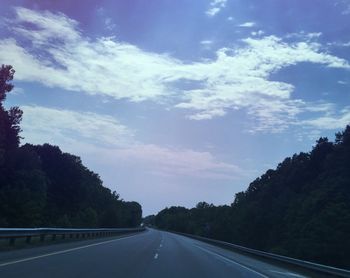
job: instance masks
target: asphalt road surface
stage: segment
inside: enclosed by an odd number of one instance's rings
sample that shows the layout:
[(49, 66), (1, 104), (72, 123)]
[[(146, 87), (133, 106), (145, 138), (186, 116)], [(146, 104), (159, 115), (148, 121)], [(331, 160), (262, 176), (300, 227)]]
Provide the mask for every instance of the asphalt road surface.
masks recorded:
[(229, 277), (305, 277), (301, 275), (282, 268), (208, 244), (182, 236), (166, 232), (149, 229), (148, 231), (122, 237), (74, 242), (4, 252), (0, 252), (0, 277), (39, 278), (71, 277), (82, 278), (153, 277), (162, 277), (167, 278), (176, 277), (185, 278), (189, 277), (200, 278), (208, 277), (212, 278)]

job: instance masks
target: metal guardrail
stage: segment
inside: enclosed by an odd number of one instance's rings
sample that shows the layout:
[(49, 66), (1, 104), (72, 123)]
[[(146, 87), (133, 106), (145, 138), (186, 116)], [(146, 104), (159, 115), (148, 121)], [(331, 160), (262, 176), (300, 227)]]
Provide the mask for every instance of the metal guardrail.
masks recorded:
[(61, 239), (70, 238), (87, 238), (107, 236), (111, 236), (119, 234), (131, 233), (136, 232), (140, 232), (145, 230), (145, 228), (122, 228), (116, 229), (112, 228), (100, 229), (76, 229), (54, 228), (0, 228), (0, 239), (9, 239), (9, 244), (14, 245), (16, 239), (21, 238), (26, 238), (26, 243), (30, 243), (33, 236), (34, 237), (40, 237), (40, 242), (43, 242), (47, 237), (51, 237), (51, 240), (56, 240), (57, 236), (61, 236)]
[(350, 271), (348, 270), (333, 267), (319, 264), (307, 261), (297, 259), (275, 254), (257, 250), (241, 246), (226, 242), (193, 235), (179, 232), (169, 231), (171, 232), (202, 241), (205, 242), (236, 251), (240, 251), (248, 254), (266, 258), (272, 260), (281, 262), (286, 263), (292, 266), (297, 266), (309, 271), (314, 271), (320, 274), (333, 275), (340, 277), (350, 277)]

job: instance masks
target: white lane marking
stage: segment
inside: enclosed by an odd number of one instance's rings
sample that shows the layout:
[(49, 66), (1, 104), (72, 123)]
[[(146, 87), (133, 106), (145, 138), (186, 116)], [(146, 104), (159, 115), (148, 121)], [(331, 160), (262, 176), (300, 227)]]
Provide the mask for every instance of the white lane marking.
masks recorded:
[(194, 245), (198, 248), (208, 253), (216, 256), (219, 257), (224, 260), (233, 264), (235, 264), (254, 273), (260, 276), (265, 278), (269, 278), (269, 277), (252, 269), (241, 264), (225, 257), (221, 255), (214, 252), (208, 250), (197, 245)]
[(283, 274), (285, 277), (285, 275), (295, 277), (306, 278), (307, 276), (302, 275), (290, 272), (283, 272), (274, 270), (270, 270), (270, 272), (278, 273), (279, 274)]
[(158, 253), (156, 253), (154, 257), (154, 259), (157, 259), (158, 257)]
[(160, 247), (161, 249), (162, 245), (161, 243), (159, 247)]
[(92, 244), (82, 246), (64, 250), (50, 253), (45, 254), (31, 257), (17, 260), (4, 263), (1, 263), (0, 266), (1, 267), (18, 263), (29, 261), (45, 257), (61, 254), (70, 252), (74, 251), (91, 247), (100, 245), (107, 244), (112, 242), (121, 240), (137, 236), (139, 235), (131, 235), (133, 236), (128, 236), (116, 239), (110, 240)]

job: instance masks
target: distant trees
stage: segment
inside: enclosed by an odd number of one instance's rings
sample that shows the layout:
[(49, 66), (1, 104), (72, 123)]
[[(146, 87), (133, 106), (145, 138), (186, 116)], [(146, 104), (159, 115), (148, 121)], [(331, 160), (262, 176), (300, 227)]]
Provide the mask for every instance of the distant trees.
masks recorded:
[(199, 202), (195, 208), (189, 209), (182, 207), (175, 207), (165, 208), (156, 215), (153, 221), (154, 225), (163, 229), (195, 234), (208, 237), (214, 237), (229, 240), (229, 235), (228, 231), (230, 227), (230, 215), (229, 213), (231, 209), (229, 206), (217, 206), (203, 202)]
[(134, 227), (140, 224), (142, 211), (141, 206), (135, 202), (126, 202), (119, 199), (119, 195), (104, 186), (99, 176), (84, 166), (80, 158), (74, 155), (62, 152), (58, 147), (47, 144), (41, 145), (26, 144), (19, 147), (20, 139), (20, 122), (22, 118), (22, 112), (17, 106), (6, 110), (3, 105), (7, 93), (11, 91), (13, 87), (11, 83), (15, 72), (12, 67), (2, 65), (0, 69), (0, 227), (30, 227), (47, 226), (70, 227)]
[(155, 216), (155, 224), (160, 228), (190, 233), (228, 241), (253, 248), (340, 267), (350, 268), (350, 243), (349, 239), (350, 231), (350, 125), (344, 131), (337, 133), (335, 142), (330, 142), (326, 137), (321, 137), (316, 143), (311, 152), (295, 154), (287, 158), (274, 169), (269, 170), (251, 183), (246, 191), (237, 193), (230, 207), (226, 206), (215, 206), (201, 202), (194, 208), (190, 209), (173, 207), (164, 209)]
[(155, 226), (155, 215), (151, 214), (153, 215), (149, 215), (145, 217), (142, 219), (142, 223), (146, 226), (153, 227), (151, 226)]
[(189, 232), (189, 210), (183, 207), (177, 206), (179, 207), (174, 207), (166, 208), (158, 213), (156, 216), (155, 221), (156, 226), (160, 227), (164, 229), (172, 230), (182, 232)]

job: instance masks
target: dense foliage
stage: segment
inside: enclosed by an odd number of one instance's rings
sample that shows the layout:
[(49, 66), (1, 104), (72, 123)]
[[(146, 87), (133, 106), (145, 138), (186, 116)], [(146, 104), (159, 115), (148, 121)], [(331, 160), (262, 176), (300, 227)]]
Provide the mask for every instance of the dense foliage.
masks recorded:
[(167, 208), (158, 213), (155, 218), (151, 218), (151, 223), (160, 228), (190, 233), (223, 240), (253, 248), (298, 258), (341, 267), (350, 268), (350, 125), (342, 132), (337, 133), (335, 142), (329, 142), (327, 138), (320, 138), (310, 153), (299, 153), (285, 159), (275, 170), (271, 169), (251, 183), (246, 191), (237, 193), (231, 206), (215, 206), (204, 203), (199, 203), (196, 208), (188, 209), (181, 207), (175, 207)]
[(4, 66), (0, 67), (0, 227), (33, 227), (44, 226), (75, 227), (134, 227), (140, 224), (142, 211), (140, 205), (135, 202), (126, 202), (119, 199), (119, 195), (104, 186), (99, 176), (85, 167), (79, 157), (61, 151), (58, 147), (47, 144), (34, 146), (29, 143), (19, 147), (20, 139), (20, 123), (22, 116), (22, 112), (17, 106), (6, 110), (3, 105), (7, 93), (11, 91), (13, 87), (10, 82), (13, 78), (14, 72), (11, 66)]

